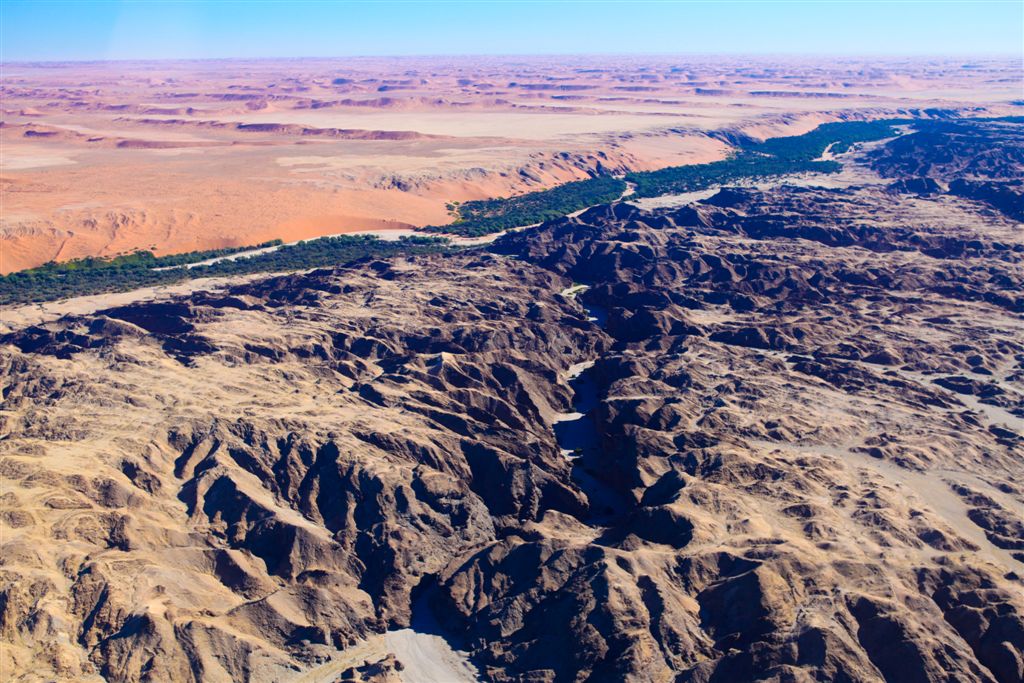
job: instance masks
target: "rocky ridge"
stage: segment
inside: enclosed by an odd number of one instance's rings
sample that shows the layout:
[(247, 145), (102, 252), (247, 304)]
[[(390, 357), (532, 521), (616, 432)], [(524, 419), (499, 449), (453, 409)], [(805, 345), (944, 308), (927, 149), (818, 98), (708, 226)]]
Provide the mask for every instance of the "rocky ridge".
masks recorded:
[[(314, 675), (386, 630), (408, 627), (425, 608), (489, 681), (670, 680), (1024, 681), (1024, 488), (1023, 238), (1014, 220), (971, 198), (879, 186), (830, 189), (782, 186), (771, 190), (725, 189), (707, 201), (650, 213), (620, 202), (503, 237), (486, 250), (380, 261), (275, 278), (161, 302), (131, 304), (15, 331), (3, 338), (2, 470), (4, 489), (0, 619), (7, 668), (20, 680), (335, 680)], [(586, 403), (592, 444), (566, 453), (556, 423)], [(402, 678), (393, 656), (339, 668), (347, 678)]]

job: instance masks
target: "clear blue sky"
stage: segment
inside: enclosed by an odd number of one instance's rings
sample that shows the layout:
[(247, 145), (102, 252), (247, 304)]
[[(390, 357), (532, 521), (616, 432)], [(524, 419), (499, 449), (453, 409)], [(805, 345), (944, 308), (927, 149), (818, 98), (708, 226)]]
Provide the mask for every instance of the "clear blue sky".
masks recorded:
[(472, 54), (658, 53), (962, 55), (977, 54), (1021, 55), (1024, 47), (1024, 0), (905, 1), (857, 0), (780, 1), (766, 0), (726, 1), (501, 1), (358, 2), (243, 0), (0, 0), (0, 58), (4, 61), (157, 58), (341, 56), (359, 55)]

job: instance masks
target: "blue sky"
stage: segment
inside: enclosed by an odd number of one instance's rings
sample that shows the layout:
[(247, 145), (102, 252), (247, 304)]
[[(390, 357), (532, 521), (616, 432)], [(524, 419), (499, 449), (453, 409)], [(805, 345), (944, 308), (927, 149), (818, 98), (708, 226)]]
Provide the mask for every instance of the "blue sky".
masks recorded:
[(0, 59), (6, 61), (159, 58), (260, 57), (442, 54), (720, 53), (747, 54), (960, 55), (982, 54), (1021, 55), (1024, 50), (1024, 0), (921, 1), (839, 0), (632, 1), (450, 1), (358, 2), (246, 0), (31, 0), (0, 0)]

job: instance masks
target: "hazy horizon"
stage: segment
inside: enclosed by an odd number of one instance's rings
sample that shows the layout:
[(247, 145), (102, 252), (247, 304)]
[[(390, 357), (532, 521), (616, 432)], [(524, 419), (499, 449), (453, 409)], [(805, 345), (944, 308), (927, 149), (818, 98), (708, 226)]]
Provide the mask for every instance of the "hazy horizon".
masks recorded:
[(627, 57), (640, 59), (675, 58), (731, 59), (742, 58), (785, 61), (846, 60), (854, 61), (859, 60), (905, 60), (914, 62), (978, 60), (996, 61), (1017, 59), (1017, 55), (1010, 53), (970, 53), (950, 55), (930, 54), (837, 53), (833, 54), (748, 53), (736, 52), (726, 53), (678, 52), (626, 53), (603, 52), (583, 53), (538, 53), (501, 54), (497, 53), (455, 54), (433, 53), (399, 54), (272, 55), (254, 56), (206, 57), (143, 57), (60, 59), (10, 59), (0, 58), (0, 64), (14, 65), (81, 64), (172, 62), (235, 62), (258, 61), (326, 61), (343, 59), (348, 60), (390, 60), (443, 59), (468, 60), (484, 57), (494, 60), (509, 59), (539, 59), (548, 57), (590, 59)]
[(4, 63), (132, 60), (520, 56), (805, 56), (871, 58), (906, 57), (1020, 57), (1024, 47), (1024, 4), (1014, 0), (877, 2), (873, 0), (826, 2), (731, 0), (715, 3), (700, 1), (600, 2), (596, 3), (516, 1), (483, 3), (395, 1), (373, 3), (306, 0), (292, 3), (233, 0), (169, 0), (156, 2), (43, 0), (34, 2), (8, 0), (0, 8), (1, 59)]

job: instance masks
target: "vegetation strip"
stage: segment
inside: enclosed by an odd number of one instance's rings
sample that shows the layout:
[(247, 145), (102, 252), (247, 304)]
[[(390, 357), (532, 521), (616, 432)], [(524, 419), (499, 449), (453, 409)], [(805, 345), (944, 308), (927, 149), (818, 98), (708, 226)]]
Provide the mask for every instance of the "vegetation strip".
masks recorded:
[(280, 240), (249, 247), (193, 252), (157, 258), (151, 252), (141, 252), (109, 259), (90, 258), (60, 263), (53, 263), (0, 277), (0, 305), (41, 302), (75, 296), (124, 291), (145, 287), (170, 284), (189, 279), (269, 272), (290, 271), (343, 264), (367, 257), (384, 257), (400, 254), (440, 252), (450, 248), (447, 240), (435, 237), (405, 237), (395, 241), (386, 241), (371, 235), (354, 235), (322, 238), (279, 247), (273, 251), (242, 258), (188, 268), (183, 266), (234, 253), (279, 245)]
[[(642, 198), (697, 191), (743, 179), (765, 178), (802, 172), (835, 173), (842, 167), (838, 162), (821, 158), (826, 150), (841, 154), (857, 143), (897, 136), (894, 126), (911, 124), (930, 128), (954, 125), (961, 120), (890, 119), (866, 122), (842, 122), (823, 124), (806, 134), (743, 143), (731, 157), (720, 161), (626, 174), (624, 179), (600, 176), (518, 196), (466, 202), (453, 208), (459, 217), (453, 224), (423, 227), (424, 232), (476, 237), (552, 220), (595, 205), (611, 202), (621, 197), (629, 182), (635, 184), (635, 197)], [(110, 259), (92, 258), (50, 264), (0, 277), (0, 305), (37, 302), (172, 283), (193, 278), (294, 270), (341, 264), (364, 257), (442, 251), (452, 247), (447, 240), (436, 237), (406, 237), (396, 241), (384, 241), (368, 234), (321, 238), (282, 247), (280, 239), (253, 246), (193, 252), (163, 257), (144, 251)], [(180, 267), (231, 254), (275, 246), (279, 247), (271, 252), (189, 268)], [(1002, 117), (983, 120), (1019, 123), (1023, 117)]]
[(627, 174), (626, 179), (636, 184), (636, 196), (641, 198), (697, 191), (743, 179), (763, 178), (804, 172), (833, 173), (840, 171), (841, 165), (836, 161), (820, 159), (829, 147), (834, 154), (846, 151), (855, 143), (884, 139), (897, 135), (894, 125), (912, 123), (910, 119), (902, 120), (891, 119), (871, 122), (845, 122), (824, 124), (803, 135), (776, 138), (743, 144), (733, 156), (717, 162), (667, 168), (656, 171)]
[(625, 181), (608, 176), (599, 176), (591, 179), (571, 182), (549, 189), (508, 198), (498, 198), (465, 202), (455, 208), (458, 218), (451, 224), (422, 228), (427, 232), (474, 237), (551, 220), (596, 205), (611, 202), (620, 197), (627, 187)]
[(803, 135), (769, 139), (763, 142), (748, 142), (729, 158), (715, 162), (666, 168), (657, 171), (629, 173), (622, 180), (607, 176), (600, 176), (514, 197), (467, 202), (454, 208), (457, 218), (452, 224), (422, 228), (428, 232), (474, 237), (551, 220), (597, 204), (613, 201), (622, 195), (628, 181), (636, 184), (636, 197), (650, 197), (705, 189), (744, 178), (759, 178), (804, 172), (834, 173), (841, 169), (838, 162), (819, 159), (829, 146), (835, 154), (848, 150), (852, 144), (895, 136), (894, 125), (913, 122), (909, 119), (871, 122), (844, 122), (824, 124)]

